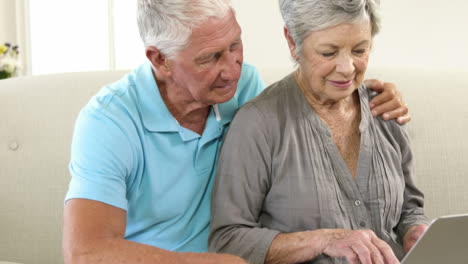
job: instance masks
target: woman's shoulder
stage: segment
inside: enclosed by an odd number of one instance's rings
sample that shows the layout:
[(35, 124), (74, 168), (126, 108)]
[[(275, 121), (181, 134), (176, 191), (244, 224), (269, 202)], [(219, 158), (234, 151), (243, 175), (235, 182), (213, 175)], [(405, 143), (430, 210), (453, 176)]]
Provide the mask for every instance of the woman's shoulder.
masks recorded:
[[(286, 123), (294, 119), (299, 115), (293, 113), (296, 113), (297, 103), (293, 103), (295, 99), (291, 98), (291, 88), (294, 88), (294, 79), (291, 74), (276, 82), (269, 86), (259, 95), (242, 106), (235, 115), (230, 130), (238, 126), (239, 123), (243, 128), (240, 129), (255, 129), (272, 131), (276, 131)], [(249, 124), (249, 128), (245, 128), (245, 124)]]
[(248, 109), (255, 108), (259, 111), (273, 115), (275, 115), (280, 112), (284, 112), (284, 110), (288, 108), (290, 104), (294, 104), (294, 96), (295, 83), (293, 73), (287, 75), (280, 80), (270, 85), (256, 97), (250, 101), (242, 107)]
[(363, 84), (358, 88), (359, 91), (360, 101), (363, 106), (361, 109), (363, 115), (367, 116), (368, 118), (373, 120), (373, 121), (378, 127), (387, 131), (392, 134), (400, 134), (405, 132), (407, 126), (398, 124), (395, 119), (389, 120), (384, 120), (381, 116), (373, 117), (371, 113), (371, 109), (370, 108), (369, 103), (378, 93), (368, 88)]
[(389, 142), (393, 147), (399, 149), (403, 145), (408, 144), (409, 136), (407, 130), (407, 125), (401, 125), (397, 123), (395, 119), (389, 120), (384, 120), (382, 116), (378, 116), (374, 117), (371, 113), (369, 103), (377, 94), (377, 93), (369, 89), (363, 84), (359, 89), (360, 101), (362, 105), (361, 109), (362, 119), (367, 121), (371, 127), (375, 128), (377, 133), (385, 142)]
[(383, 142), (389, 143), (395, 150), (399, 150), (406, 149), (410, 145), (411, 141), (410, 136), (407, 130), (407, 125), (401, 125), (397, 123), (395, 119), (389, 120), (385, 120), (380, 116), (378, 117), (373, 117), (375, 126), (379, 132), (378, 132), (384, 140)]

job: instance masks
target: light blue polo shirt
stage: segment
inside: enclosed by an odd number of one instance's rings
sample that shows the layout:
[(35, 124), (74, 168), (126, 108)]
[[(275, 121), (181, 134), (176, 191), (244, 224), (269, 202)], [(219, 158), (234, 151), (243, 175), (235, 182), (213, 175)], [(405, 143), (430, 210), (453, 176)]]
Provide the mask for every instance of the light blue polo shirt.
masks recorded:
[(212, 107), (202, 136), (179, 125), (168, 110), (161, 97), (152, 73), (151, 64), (147, 62), (139, 67), (119, 81), (105, 87), (82, 109), (76, 122), (71, 153), (70, 172), (72, 177), (66, 199), (81, 198), (95, 200), (126, 210), (127, 216), (126, 239), (174, 251), (206, 252), (209, 228), (210, 206), (211, 192), (220, 145), (229, 124), (239, 107), (262, 91), (264, 84), (255, 68), (248, 64), (243, 64), (241, 76), (236, 94), (230, 101), (217, 105), (218, 116)]

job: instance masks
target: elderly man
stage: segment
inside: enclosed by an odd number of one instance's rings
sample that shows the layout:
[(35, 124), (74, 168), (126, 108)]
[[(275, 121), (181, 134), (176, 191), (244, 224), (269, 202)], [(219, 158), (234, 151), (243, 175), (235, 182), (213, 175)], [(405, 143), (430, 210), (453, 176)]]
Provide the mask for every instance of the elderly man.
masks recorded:
[[(242, 259), (230, 255), (186, 252), (206, 252), (209, 227), (211, 191), (219, 147), (231, 120), (239, 107), (259, 93), (265, 87), (254, 67), (244, 63), (240, 28), (228, 0), (138, 0), (138, 22), (148, 61), (120, 80), (103, 88), (84, 108), (77, 119), (72, 146), (70, 169), (72, 180), (66, 197), (63, 246), (65, 263), (245, 263)], [(388, 118), (399, 116), (401, 124), (407, 122), (407, 108), (401, 104), (393, 86), (388, 83), (386, 89), (380, 82), (374, 81), (369, 86), (384, 91), (374, 99), (376, 114), (386, 113)]]

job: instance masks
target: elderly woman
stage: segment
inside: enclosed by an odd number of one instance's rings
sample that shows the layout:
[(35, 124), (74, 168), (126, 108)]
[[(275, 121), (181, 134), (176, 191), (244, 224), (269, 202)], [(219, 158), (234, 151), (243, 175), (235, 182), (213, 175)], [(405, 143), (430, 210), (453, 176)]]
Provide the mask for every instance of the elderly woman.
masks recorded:
[(423, 210), (423, 195), (415, 186), (413, 178), (413, 158), (406, 129), (393, 121), (386, 121), (372, 116), (369, 110), (369, 101), (372, 96), (363, 84), (373, 37), (379, 31), (378, 0), (280, 0), (280, 7), (285, 23), (284, 32), (292, 55), (298, 66), (294, 72), (272, 85), (238, 112), (225, 139), (219, 159), (217, 178), (214, 185), (212, 201), (211, 233), (209, 242), (210, 250), (235, 254), (253, 263), (347, 263), (396, 263), (423, 233), (428, 225)]

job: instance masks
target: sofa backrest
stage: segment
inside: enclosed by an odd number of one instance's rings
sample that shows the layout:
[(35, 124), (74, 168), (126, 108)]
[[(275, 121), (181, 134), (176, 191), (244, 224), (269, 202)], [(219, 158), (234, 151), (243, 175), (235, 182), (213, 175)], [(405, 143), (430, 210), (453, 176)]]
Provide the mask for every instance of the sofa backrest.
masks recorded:
[(468, 138), (465, 133), (468, 129), (468, 105), (466, 101), (468, 97), (468, 72), (456, 71), (416, 70), (404, 69), (380, 69), (369, 74), (374, 77), (395, 82), (399, 87), (410, 110), (412, 120), (408, 125), (416, 162), (416, 177), (418, 185), (423, 191), (425, 195), (426, 212), (429, 217), (433, 218), (444, 215), (468, 213), (468, 163)]
[(61, 247), (63, 203), (69, 180), (68, 165), (71, 139), (75, 120), (79, 111), (100, 87), (123, 76), (124, 72), (86, 72), (14, 78), (0, 81), (0, 239), (0, 259), (28, 264), (47, 264), (62, 263)]
[[(79, 111), (99, 88), (122, 77), (125, 71), (117, 72), (95, 72), (73, 73), (15, 78), (0, 81), (0, 256), (0, 260), (24, 263), (47, 264), (62, 263), (61, 248), (63, 201), (70, 179), (68, 168), (70, 145), (75, 120)], [(417, 183), (426, 194), (426, 212), (432, 218), (440, 215), (464, 213), (468, 213), (468, 167), (465, 163), (468, 159), (468, 139), (464, 134), (468, 129), (468, 105), (465, 101), (468, 96), (468, 73), (458, 72), (438, 72), (397, 69), (378, 69), (369, 73), (368, 77), (377, 77), (397, 84), (410, 108), (413, 119), (408, 125), (412, 137), (417, 166)], [(267, 84), (279, 79), (291, 70), (285, 69), (259, 69)]]

